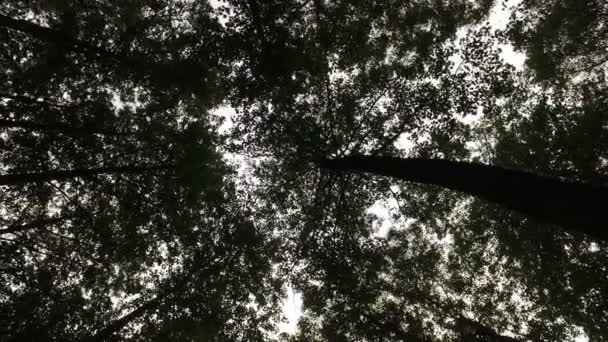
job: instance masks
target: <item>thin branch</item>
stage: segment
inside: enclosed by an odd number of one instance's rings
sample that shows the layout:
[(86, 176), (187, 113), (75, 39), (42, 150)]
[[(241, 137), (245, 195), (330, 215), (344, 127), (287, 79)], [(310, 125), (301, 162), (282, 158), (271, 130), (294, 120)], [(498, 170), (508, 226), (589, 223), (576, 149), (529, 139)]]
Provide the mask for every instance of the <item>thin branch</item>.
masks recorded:
[[(393, 83), (397, 81), (397, 77), (389, 80), (384, 88), (371, 102), (364, 114), (362, 115), (357, 127), (352, 130), (348, 142), (344, 147), (344, 149), (340, 155), (344, 155), (344, 154), (349, 147), (353, 140), (356, 133), (360, 131), (363, 127), (364, 122), (369, 122), (369, 117), (372, 111), (376, 106), (378, 102), (382, 99), (393, 86)], [(373, 129), (371, 128), (362, 135), (360, 137), (350, 152), (356, 152), (371, 133)], [(388, 117), (383, 122), (383, 123), (387, 121)]]
[(601, 66), (607, 62), (608, 62), (608, 56), (604, 57), (606, 58), (599, 60), (601, 61), (597, 61), (591, 65), (587, 66), (577, 70), (574, 71), (578, 73), (585, 72), (590, 72), (594, 69)]
[(400, 202), (397, 195), (393, 190), (389, 184), (388, 188), (397, 204), (400, 214), (404, 217), (406, 216), (402, 209)]
[(70, 196), (62, 189), (56, 185), (51, 182), (46, 182), (46, 184), (47, 184), (54, 188), (58, 191), (70, 202), (76, 207), (88, 216), (92, 223), (93, 220), (94, 222), (94, 216), (77, 201), (75, 200)]

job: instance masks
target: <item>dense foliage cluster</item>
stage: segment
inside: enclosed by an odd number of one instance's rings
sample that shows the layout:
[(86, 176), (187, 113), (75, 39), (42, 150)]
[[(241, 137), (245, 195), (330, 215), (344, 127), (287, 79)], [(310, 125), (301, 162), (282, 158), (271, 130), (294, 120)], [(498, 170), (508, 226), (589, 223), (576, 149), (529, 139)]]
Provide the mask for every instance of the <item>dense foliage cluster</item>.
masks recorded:
[[(372, 0), (76, 1), (3, 1), (0, 10), (0, 341), (571, 341), (584, 336), (596, 342), (608, 339), (608, 232), (604, 227), (602, 198), (608, 190), (608, 5), (601, 1), (421, 1)], [(530, 203), (526, 187), (516, 182), (487, 187), (494, 171), (548, 182), (561, 197), (561, 207)], [(296, 332), (279, 332), (286, 288), (302, 293), (303, 309)], [(389, 160), (407, 161), (408, 171), (385, 172)], [(504, 52), (511, 49), (527, 56), (524, 65), (514, 65)], [(476, 179), (457, 170), (472, 163), (482, 164)], [(229, 118), (213, 114), (234, 111)]]

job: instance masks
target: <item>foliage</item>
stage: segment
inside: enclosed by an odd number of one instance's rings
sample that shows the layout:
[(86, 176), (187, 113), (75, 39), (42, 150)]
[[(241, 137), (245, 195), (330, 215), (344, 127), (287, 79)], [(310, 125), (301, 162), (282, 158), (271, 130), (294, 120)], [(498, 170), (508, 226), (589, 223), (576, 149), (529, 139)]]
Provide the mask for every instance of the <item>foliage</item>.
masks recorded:
[[(278, 245), (269, 231), (243, 216), (242, 197), (233, 186), (232, 171), (221, 158), (215, 122), (207, 113), (223, 91), (213, 75), (223, 67), (217, 55), (202, 52), (213, 45), (215, 22), (207, 5), (182, 7), (158, 2), (154, 12), (144, 3), (126, 2), (123, 7), (98, 2), (80, 11), (70, 7), (42, 10), (32, 32), (11, 28), (11, 22), (27, 23), (27, 9), (18, 4), (2, 5), (13, 21), (2, 19), (2, 73), (4, 88), (1, 105), (3, 174), (16, 174), (17, 183), (5, 183), (2, 194), (2, 291), (3, 341), (52, 340), (148, 340), (156, 336), (177, 338), (186, 332), (205, 328), (211, 336), (248, 340), (253, 336), (262, 336), (277, 316), (281, 285), (271, 272)], [(192, 15), (180, 27), (167, 31), (184, 13)], [(58, 169), (72, 172), (70, 177), (56, 177)], [(36, 182), (22, 175), (35, 174), (40, 176)], [(201, 42), (200, 32), (207, 32), (208, 38)]]
[[(209, 341), (213, 340), (350, 341), (461, 341), (573, 340), (583, 332), (593, 341), (606, 339), (607, 244), (543, 224), (475, 198), (427, 184), (413, 184), (370, 174), (336, 172), (320, 167), (321, 159), (363, 154), (482, 162), (567, 180), (607, 187), (606, 5), (600, 1), (523, 1), (514, 8), (505, 30), (496, 30), (487, 18), (501, 5), (488, 1), (325, 1), (321, 0), (255, 1), (99, 1), (67, 5), (61, 1), (4, 2), (0, 6), (0, 175), (0, 291), (1, 341)], [(286, 284), (303, 294), (303, 314), (295, 334), (277, 334)], [(499, 45), (509, 43), (529, 57), (522, 71), (504, 61)], [(213, 113), (219, 106), (236, 110), (228, 130)], [(378, 235), (378, 225), (390, 226), (386, 236)]]
[(608, 59), (606, 41), (607, 30), (606, 19), (608, 12), (608, 6), (602, 1), (542, 1), (524, 0), (518, 6), (512, 17), (505, 35), (518, 47), (526, 50), (528, 57), (527, 63), (535, 72), (537, 78), (541, 80), (550, 80), (554, 78), (569, 78), (581, 73), (593, 74), (604, 73)]

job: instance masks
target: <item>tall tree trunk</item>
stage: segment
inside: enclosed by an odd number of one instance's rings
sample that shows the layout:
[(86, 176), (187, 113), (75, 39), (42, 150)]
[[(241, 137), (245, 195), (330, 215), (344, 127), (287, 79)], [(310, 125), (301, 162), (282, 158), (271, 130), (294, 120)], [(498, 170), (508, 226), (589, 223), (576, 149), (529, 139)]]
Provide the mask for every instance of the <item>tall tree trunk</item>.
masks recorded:
[(0, 26), (6, 27), (15, 30), (20, 31), (44, 41), (51, 41), (57, 43), (65, 43), (71, 41), (67, 36), (49, 28), (44, 27), (28, 21), (24, 20), (15, 19), (5, 15), (0, 14)]
[(415, 332), (405, 331), (403, 329), (399, 324), (392, 320), (381, 322), (378, 318), (371, 315), (363, 311), (359, 312), (359, 314), (367, 319), (368, 322), (375, 326), (380, 333), (385, 334), (392, 334), (401, 341), (416, 342), (424, 342), (431, 341), (426, 336), (419, 334)]
[(66, 135), (75, 137), (96, 134), (100, 134), (108, 136), (121, 136), (126, 134), (105, 130), (86, 127), (72, 127), (68, 125), (60, 124), (41, 124), (23, 120), (10, 120), (0, 119), (0, 128), (22, 128), (27, 130), (48, 131), (52, 131), (59, 132)]
[(39, 25), (26, 20), (16, 19), (0, 14), (0, 27), (5, 27), (25, 33), (39, 40), (60, 46), (70, 51), (78, 52), (95, 59), (105, 65), (115, 68), (117, 64), (122, 68), (134, 73), (144, 78), (151, 77), (161, 82), (169, 80), (179, 83), (180, 80), (176, 78), (175, 66), (166, 64), (150, 62), (144, 54), (134, 55), (115, 53), (108, 50), (77, 39), (63, 32)]
[(572, 183), (524, 172), (480, 164), (442, 160), (416, 159), (377, 156), (350, 156), (331, 160), (327, 159), (320, 161), (320, 167), (336, 170), (347, 170), (372, 173), (420, 183), (431, 184), (477, 196), (538, 219), (570, 229), (588, 234), (596, 238), (608, 241), (607, 218), (608, 220), (608, 189), (584, 184)]
[(170, 168), (170, 166), (164, 165), (155, 165), (151, 166), (131, 166), (105, 167), (86, 169), (58, 170), (52, 170), (43, 172), (0, 175), (0, 185), (18, 185), (28, 183), (35, 183), (55, 180), (59, 181), (76, 177), (86, 177), (104, 174), (131, 174), (144, 173), (152, 171), (165, 170)]
[(498, 334), (496, 331), (476, 321), (467, 318), (461, 315), (456, 321), (456, 328), (463, 341), (480, 342), (521, 342), (522, 340), (515, 338)]
[(56, 107), (57, 108), (69, 108), (69, 106), (67, 105), (52, 103), (43, 100), (39, 100), (33, 97), (13, 94), (0, 91), (0, 97), (3, 98), (9, 99), (23, 103), (28, 104), (42, 105), (48, 108)]
[(102, 329), (94, 335), (84, 339), (83, 342), (101, 342), (105, 341), (109, 338), (114, 334), (118, 332), (123, 328), (134, 320), (142, 316), (150, 310), (156, 307), (161, 303), (163, 299), (167, 297), (171, 292), (167, 292), (152, 299), (146, 302), (142, 305), (135, 309), (129, 313), (110, 323), (109, 325)]
[(108, 340), (113, 335), (121, 330), (136, 319), (142, 317), (143, 315), (156, 308), (162, 303), (162, 301), (171, 295), (176, 294), (183, 290), (190, 281), (198, 269), (194, 267), (185, 275), (172, 287), (166, 290), (152, 299), (146, 302), (137, 308), (125, 315), (112, 322), (95, 334), (82, 340), (82, 342), (102, 342)]
[[(207, 68), (198, 64), (192, 64), (185, 61), (164, 63), (152, 61), (145, 53), (114, 52), (102, 47), (77, 39), (66, 33), (36, 24), (26, 20), (16, 19), (0, 14), (0, 26), (25, 33), (39, 40), (59, 46), (69, 51), (77, 52), (95, 60), (99, 63), (114, 70), (119, 69), (124, 70), (140, 79), (163, 85), (170, 83), (186, 91), (198, 89), (204, 89), (204, 76), (207, 72)], [(195, 86), (191, 84), (192, 80), (183, 80), (193, 75), (200, 74), (201, 86)]]
[(0, 14), (0, 26), (6, 27), (18, 31), (25, 33), (41, 41), (55, 44), (73, 51), (89, 54), (95, 54), (100, 56), (114, 58), (119, 57), (104, 49), (81, 41), (63, 32), (39, 25), (35, 23), (26, 20), (16, 19)]
[[(139, 307), (129, 313), (114, 321), (98, 332), (81, 340), (81, 342), (101, 342), (106, 341), (136, 319), (141, 317), (150, 311), (158, 307), (166, 298), (180, 293), (191, 281), (195, 277), (197, 273), (204, 269), (203, 265), (207, 266), (206, 273), (208, 275), (225, 270), (225, 265), (229, 265), (234, 259), (236, 255), (229, 255), (224, 263), (210, 264), (214, 258), (206, 258), (197, 262), (192, 264), (186, 273), (172, 286), (154, 298), (146, 302)], [(216, 255), (217, 258), (222, 255)]]
[(71, 217), (72, 216), (60, 216), (62, 217), (50, 218), (43, 218), (37, 219), (29, 223), (23, 224), (15, 224), (11, 225), (6, 228), (0, 230), (0, 235), (17, 232), (24, 231), (37, 228), (62, 222)]

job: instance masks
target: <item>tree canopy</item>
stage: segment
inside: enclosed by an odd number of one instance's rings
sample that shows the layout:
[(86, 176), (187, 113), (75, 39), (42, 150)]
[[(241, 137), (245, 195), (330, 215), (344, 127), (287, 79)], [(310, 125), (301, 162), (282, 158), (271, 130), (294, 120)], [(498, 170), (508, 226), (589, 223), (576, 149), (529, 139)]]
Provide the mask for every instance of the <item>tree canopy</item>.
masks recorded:
[[(608, 188), (608, 66), (607, 5), (600, 1), (415, 1), (337, 0), (109, 1), (5, 1), (0, 8), (0, 341), (572, 341), (582, 338), (600, 342), (608, 339), (608, 227), (606, 223)], [(302, 310), (295, 331), (281, 331), (288, 288), (302, 295)]]

